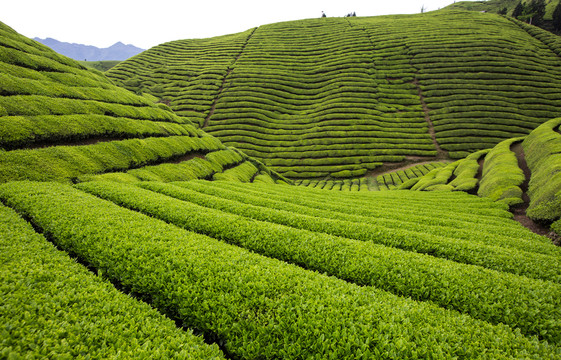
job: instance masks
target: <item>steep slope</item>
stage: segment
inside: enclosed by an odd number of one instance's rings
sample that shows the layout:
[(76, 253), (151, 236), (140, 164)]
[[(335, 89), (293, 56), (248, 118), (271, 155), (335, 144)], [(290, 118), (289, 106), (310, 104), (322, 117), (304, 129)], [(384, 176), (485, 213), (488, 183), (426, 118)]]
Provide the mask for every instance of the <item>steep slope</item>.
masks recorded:
[(561, 59), (556, 53), (558, 45), (543, 38), (536, 38), (520, 25), (498, 15), (461, 11), (440, 11), (427, 14), (365, 18), (334, 18), (305, 20), (266, 25), (243, 33), (203, 40), (183, 40), (160, 45), (118, 65), (109, 71), (109, 76), (132, 89), (143, 89), (169, 101), (172, 108), (195, 121), (209, 133), (255, 157), (279, 172), (293, 178), (359, 177), (387, 162), (423, 161), (464, 157), (470, 152), (490, 147), (507, 138), (526, 135), (534, 128), (549, 119), (560, 115), (561, 95)]
[[(76, 62), (58, 54), (37, 42), (25, 38), (0, 22), (0, 183), (12, 180), (42, 180), (79, 181), (97, 174), (108, 173), (138, 169), (131, 174), (115, 176), (128, 181), (148, 178), (162, 181), (220, 177), (250, 181), (260, 175), (262, 180), (269, 181), (280, 178), (267, 170), (263, 165), (232, 149), (227, 148), (217, 139), (196, 128), (188, 119), (177, 116), (164, 104), (155, 105), (152, 98), (139, 96), (116, 86), (101, 73), (88, 70)], [(219, 175), (227, 169), (228, 175)]]

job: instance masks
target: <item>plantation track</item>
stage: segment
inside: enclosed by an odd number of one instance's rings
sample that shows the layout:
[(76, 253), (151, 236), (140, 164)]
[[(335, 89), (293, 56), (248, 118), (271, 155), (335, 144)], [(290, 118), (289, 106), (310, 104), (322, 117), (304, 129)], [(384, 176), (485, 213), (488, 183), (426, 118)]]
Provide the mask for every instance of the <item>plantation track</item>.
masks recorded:
[(428, 131), (430, 135), (434, 145), (437, 151), (437, 159), (449, 159), (447, 152), (442, 149), (438, 143), (436, 136), (436, 132), (433, 124), (430, 118), (430, 111), (425, 101), (418, 79), (417, 80), (416, 76), (412, 83), (414, 84), (417, 89), (420, 101), (423, 109), (425, 121), (427, 122), (428, 127)]
[(102, 142), (106, 142), (123, 140), (133, 138), (131, 137), (120, 137), (116, 138), (108, 137), (92, 137), (87, 139), (67, 140), (54, 140), (26, 143), (24, 147), (9, 147), (5, 146), (5, 150), (19, 150), (24, 148), (29, 150), (49, 147), (56, 146), (78, 146), (93, 145)]
[(212, 104), (209, 112), (204, 121), (202, 128), (206, 128), (209, 124), (209, 121), (215, 111), (218, 100), (223, 91), (228, 77), (231, 73), (236, 63), (241, 56), (249, 41), (251, 37), (257, 29), (257, 27), (251, 31), (247, 38), (245, 42), (242, 46), (239, 53), (235, 58), (231, 65), (228, 67), (226, 75), (224, 77)]
[[(531, 172), (526, 162), (523, 148), (521, 142), (511, 145), (511, 149), (516, 155), (519, 167), (524, 173), (524, 180), (520, 187), (522, 190), (522, 197), (523, 203), (515, 205), (511, 207), (511, 211), (513, 214), (515, 220), (533, 232), (540, 235), (551, 237), (552, 240), (556, 240), (559, 238), (552, 234), (548, 226), (539, 223), (529, 218), (526, 213), (530, 203), (530, 198), (528, 194), (528, 185), (531, 178)], [(556, 241), (557, 246), (561, 244)]]

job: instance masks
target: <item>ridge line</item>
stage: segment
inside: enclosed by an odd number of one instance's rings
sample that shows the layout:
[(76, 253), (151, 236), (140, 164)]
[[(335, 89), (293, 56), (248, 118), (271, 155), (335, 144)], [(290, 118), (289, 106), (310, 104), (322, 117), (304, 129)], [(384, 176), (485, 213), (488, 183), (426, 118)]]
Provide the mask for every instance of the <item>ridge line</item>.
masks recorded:
[(210, 118), (214, 113), (218, 99), (222, 93), (224, 89), (225, 84), (228, 77), (233, 70), (233, 68), (236, 63), (241, 56), (249, 41), (255, 32), (259, 27), (255, 27), (247, 37), (238, 54), (234, 59), (234, 60), (228, 67), (227, 72), (223, 79), (221, 84), (211, 106), (211, 108), (201, 128), (205, 128), (209, 125)]

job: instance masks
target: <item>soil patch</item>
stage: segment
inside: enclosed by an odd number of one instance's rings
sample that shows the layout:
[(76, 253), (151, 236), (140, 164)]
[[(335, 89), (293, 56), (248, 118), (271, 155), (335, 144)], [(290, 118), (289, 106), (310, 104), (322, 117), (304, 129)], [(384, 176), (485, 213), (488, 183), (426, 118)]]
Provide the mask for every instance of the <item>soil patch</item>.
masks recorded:
[(477, 173), (476, 175), (476, 179), (479, 181), (477, 182), (481, 181), (482, 177), (482, 173), (485, 161), (485, 156), (482, 156), (478, 161), (479, 168)]
[(559, 246), (559, 236), (550, 231), (548, 224), (539, 223), (531, 219), (526, 215), (526, 211), (529, 205), (530, 199), (527, 193), (529, 181), (531, 176), (531, 172), (526, 162), (523, 148), (520, 142), (514, 143), (510, 149), (515, 153), (518, 161), (518, 165), (523, 172), (525, 177), (524, 181), (520, 186), (523, 193), (522, 196), (523, 203), (511, 207), (510, 211), (513, 213), (514, 219), (533, 232), (537, 234), (549, 237), (555, 243)]

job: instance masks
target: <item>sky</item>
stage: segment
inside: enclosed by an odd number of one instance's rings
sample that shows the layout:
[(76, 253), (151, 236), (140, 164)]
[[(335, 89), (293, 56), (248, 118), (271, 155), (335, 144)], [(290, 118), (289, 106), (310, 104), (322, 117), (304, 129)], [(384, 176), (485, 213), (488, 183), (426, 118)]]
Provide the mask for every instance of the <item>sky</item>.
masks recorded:
[(188, 0), (96, 0), (92, 1), (74, 0), (3, 0), (0, 13), (0, 21), (11, 27), (19, 33), (31, 38), (37, 37), (42, 38), (50, 37), (60, 41), (90, 45), (105, 48), (119, 41), (146, 49), (167, 41), (195, 38), (204, 38), (240, 32), (258, 26), (276, 22), (320, 17), (323, 11), (329, 17), (341, 17), (354, 11), (359, 16), (371, 16), (391, 14), (404, 14), (419, 13), (422, 7), (427, 11), (437, 10), (454, 2), (454, 0), (343, 0), (336, 1), (300, 0), (198, 0), (194, 1)]

